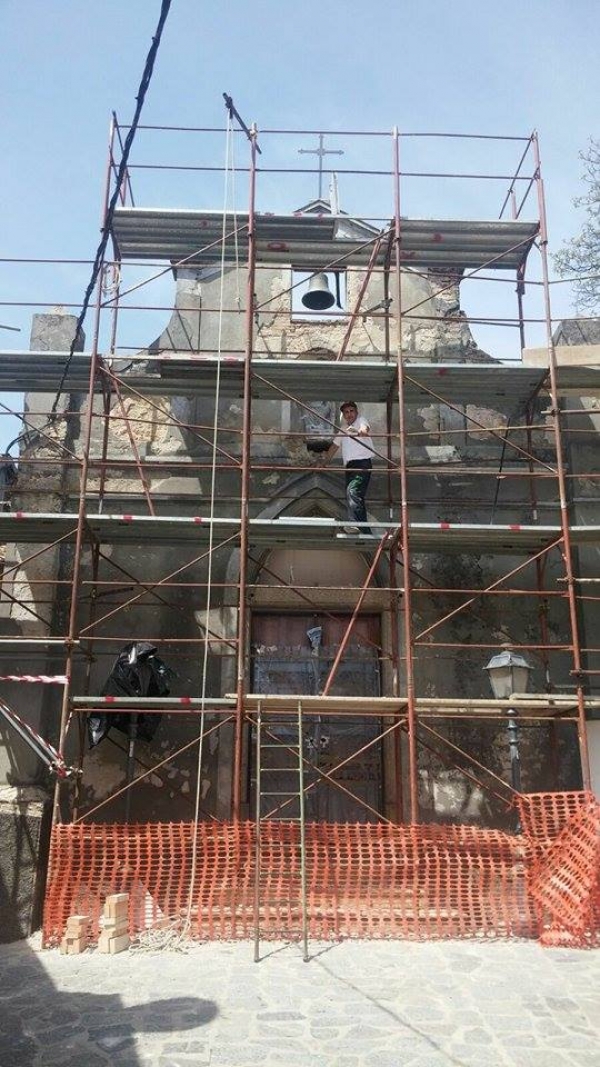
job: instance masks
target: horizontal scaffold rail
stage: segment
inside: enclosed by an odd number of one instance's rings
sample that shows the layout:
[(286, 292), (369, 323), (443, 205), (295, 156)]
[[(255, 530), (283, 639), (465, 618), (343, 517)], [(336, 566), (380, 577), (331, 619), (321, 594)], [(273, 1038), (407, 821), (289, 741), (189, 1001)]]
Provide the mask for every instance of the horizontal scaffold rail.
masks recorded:
[[(472, 717), (503, 718), (510, 712), (517, 713), (521, 719), (569, 718), (576, 715), (577, 707), (572, 696), (561, 694), (529, 694), (501, 700), (490, 698), (452, 698), (438, 697), (416, 698), (415, 707), (422, 719), (445, 717), (468, 719)], [(244, 698), (244, 711), (251, 715), (260, 709), (265, 716), (296, 714), (300, 703), (304, 715), (384, 717), (389, 716), (405, 716), (408, 704), (407, 697), (320, 696), (296, 694), (247, 694)], [(229, 715), (236, 705), (236, 695), (228, 694), (224, 697), (167, 696), (163, 697), (110, 697), (94, 695), (76, 695), (71, 698), (71, 706), (76, 712), (87, 713), (93, 710), (117, 710), (136, 714), (142, 710), (146, 713), (186, 713), (203, 712), (212, 716)], [(586, 710), (594, 717), (600, 712), (600, 698), (585, 699)]]
[[(434, 523), (408, 523), (411, 546), (418, 552), (458, 551), (479, 553), (493, 551), (497, 554), (519, 554), (540, 551), (562, 538), (561, 527), (554, 525), (539, 526), (515, 524), (492, 525), (438, 522)], [(209, 544), (212, 527), (213, 548), (234, 538), (240, 527), (239, 519), (196, 516), (156, 516), (125, 514), (87, 514), (85, 524), (89, 534), (99, 542), (104, 543)], [(371, 523), (372, 535), (344, 533), (344, 523), (333, 519), (296, 518), (284, 517), (279, 519), (251, 519), (248, 524), (250, 545), (294, 545), (306, 548), (373, 548), (382, 536), (400, 532), (397, 523)], [(0, 542), (52, 543), (59, 539), (75, 540), (78, 518), (74, 513), (31, 513), (17, 511), (0, 514)], [(600, 543), (600, 526), (573, 525), (570, 529), (571, 542), (580, 545), (596, 545)]]
[[(568, 717), (570, 711), (576, 715), (577, 705), (572, 696), (555, 694), (517, 695), (511, 699), (477, 698), (416, 698), (415, 706), (420, 717), (425, 718), (442, 716), (467, 718), (473, 715), (504, 718), (510, 712), (518, 713), (520, 718)], [(408, 697), (306, 696), (295, 694), (263, 694), (249, 693), (244, 697), (244, 708), (247, 713), (252, 713), (260, 709), (262, 714), (295, 714), (300, 703), (303, 715), (351, 714), (370, 716), (386, 716), (405, 715), (408, 704)], [(600, 711), (600, 698), (586, 698), (586, 708), (591, 712)]]
[(177, 696), (173, 695), (156, 697), (93, 696), (72, 696), (71, 701), (72, 707), (76, 710), (87, 712), (93, 709), (110, 710), (129, 710), (133, 713), (137, 713), (142, 709), (146, 712), (161, 713), (164, 709), (171, 714), (175, 712), (188, 710), (197, 711), (203, 711), (209, 714), (229, 714), (235, 706), (235, 698), (227, 697), (223, 698), (209, 697)]
[[(397, 363), (356, 357), (349, 353), (345, 361), (271, 358), (253, 358), (252, 394), (254, 399), (281, 400), (282, 391), (308, 401), (320, 399), (325, 395), (357, 396), (365, 403), (397, 402)], [(501, 406), (514, 410), (523, 409), (529, 400), (543, 387), (547, 377), (547, 369), (522, 365), (413, 363), (405, 361), (404, 400), (406, 404), (432, 404), (432, 393), (451, 404), (481, 404), (483, 397), (487, 407)], [(112, 375), (118, 376), (121, 388), (129, 387), (149, 395), (184, 395), (214, 396), (219, 375), (219, 393), (222, 398), (240, 398), (243, 393), (244, 358), (239, 355), (212, 356), (178, 351), (164, 351), (157, 354), (114, 357), (108, 365), (112, 374), (97, 376), (96, 389), (101, 390), (104, 376), (110, 386)], [(58, 386), (69, 355), (63, 352), (5, 350), (0, 352), (0, 392), (53, 392)], [(559, 393), (585, 396), (597, 393), (600, 385), (600, 366), (563, 366), (557, 370)], [(73, 392), (87, 392), (89, 383), (90, 353), (74, 353), (64, 388)], [(119, 367), (126, 359), (129, 370), (121, 374)]]
[[(237, 235), (232, 232), (223, 244), (223, 214), (219, 211), (137, 208), (116, 209), (112, 230), (116, 247), (122, 258), (185, 260), (189, 263), (220, 262), (223, 250), (226, 261), (235, 261), (246, 252), (248, 244), (248, 214), (236, 214)], [(537, 222), (403, 219), (401, 229), (401, 258), (412, 266), (478, 268), (494, 260), (494, 267), (515, 270), (524, 262), (539, 229)], [(344, 262), (351, 265), (368, 265), (372, 250), (364, 243), (379, 232), (365, 223), (342, 216), (306, 214), (299, 212), (293, 215), (255, 213), (254, 230), (257, 263), (289, 263), (314, 269), (315, 264), (344, 256)], [(383, 247), (377, 259), (382, 267), (385, 262), (385, 251)]]

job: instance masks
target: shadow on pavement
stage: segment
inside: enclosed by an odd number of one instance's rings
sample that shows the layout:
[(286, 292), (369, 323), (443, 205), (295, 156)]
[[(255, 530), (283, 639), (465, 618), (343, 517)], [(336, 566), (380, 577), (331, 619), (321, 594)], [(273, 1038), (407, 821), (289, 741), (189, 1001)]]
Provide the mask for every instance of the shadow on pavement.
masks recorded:
[[(195, 1052), (193, 1035), (183, 1037), (182, 1032), (195, 1030), (214, 1019), (218, 1010), (215, 1002), (194, 997), (166, 998), (132, 1006), (124, 1005), (119, 995), (111, 994), (63, 991), (57, 988), (43, 966), (43, 957), (34, 952), (26, 941), (0, 948), (0, 1067), (104, 1067), (108, 1063), (118, 1063), (120, 1067), (140, 1067), (136, 1046), (136, 1034), (173, 1034), (173, 1044), (185, 1040), (187, 1057)], [(69, 978), (81, 971), (91, 956), (85, 955), (65, 957), (65, 975), (70, 964)], [(143, 1042), (146, 1056), (152, 1045), (152, 1040)], [(107, 969), (115, 957), (106, 957)], [(199, 1039), (198, 1054), (203, 1046)], [(157, 1046), (157, 1056), (163, 1050)]]

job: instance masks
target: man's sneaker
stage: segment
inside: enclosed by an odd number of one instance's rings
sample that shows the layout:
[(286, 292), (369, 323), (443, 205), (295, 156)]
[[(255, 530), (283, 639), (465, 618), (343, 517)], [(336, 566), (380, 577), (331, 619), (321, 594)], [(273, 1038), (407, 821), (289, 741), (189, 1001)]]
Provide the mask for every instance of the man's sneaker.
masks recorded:
[(358, 526), (348, 525), (343, 527), (343, 533), (357, 535), (360, 533)]

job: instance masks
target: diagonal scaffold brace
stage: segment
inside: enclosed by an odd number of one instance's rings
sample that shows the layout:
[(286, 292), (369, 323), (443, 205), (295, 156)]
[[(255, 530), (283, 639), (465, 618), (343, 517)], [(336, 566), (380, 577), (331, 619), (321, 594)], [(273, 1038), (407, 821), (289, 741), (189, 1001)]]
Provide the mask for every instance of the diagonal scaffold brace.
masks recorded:
[(69, 766), (59, 751), (47, 740), (40, 735), (27, 723), (16, 714), (5, 702), (0, 700), (0, 717), (8, 724), (47, 767), (49, 771), (60, 779), (74, 778), (82, 773), (79, 769)]

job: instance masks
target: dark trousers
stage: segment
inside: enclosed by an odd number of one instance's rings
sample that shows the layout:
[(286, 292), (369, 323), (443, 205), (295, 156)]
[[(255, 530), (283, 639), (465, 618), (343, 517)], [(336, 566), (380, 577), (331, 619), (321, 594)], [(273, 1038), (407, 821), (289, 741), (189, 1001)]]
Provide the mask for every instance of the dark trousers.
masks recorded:
[(368, 522), (365, 504), (366, 493), (370, 481), (372, 468), (372, 461), (368, 459), (350, 461), (345, 465), (346, 488), (346, 495), (349, 521), (354, 522)]

